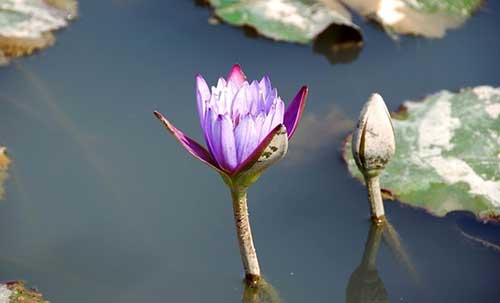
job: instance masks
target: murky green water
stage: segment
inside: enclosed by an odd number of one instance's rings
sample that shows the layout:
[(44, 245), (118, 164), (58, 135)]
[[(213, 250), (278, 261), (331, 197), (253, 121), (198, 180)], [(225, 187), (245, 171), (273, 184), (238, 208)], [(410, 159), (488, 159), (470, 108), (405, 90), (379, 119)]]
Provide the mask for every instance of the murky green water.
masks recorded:
[[(268, 73), (282, 96), (288, 101), (303, 84), (308, 84), (311, 90), (304, 123), (295, 136), (286, 159), (266, 172), (248, 193), (254, 236), (264, 274), (285, 302), (356, 302), (356, 294), (386, 293), (390, 302), (495, 302), (499, 296), (500, 253), (463, 236), (462, 231), (499, 243), (500, 226), (482, 224), (465, 214), (454, 214), (442, 219), (394, 202), (385, 203), (388, 216), (405, 250), (394, 249), (396, 241), (382, 242), (375, 231), (369, 238), (368, 206), (363, 186), (349, 176), (340, 158), (340, 144), (370, 92), (380, 91), (392, 111), (404, 100), (417, 98), (444, 88), (452, 90), (482, 84), (499, 86), (500, 5), (492, 0), (462, 28), (449, 33), (443, 40), (403, 39), (396, 43), (376, 27), (361, 21), (367, 43), (357, 59), (348, 64), (334, 65), (308, 47), (249, 38), (236, 28), (208, 25), (209, 9), (195, 6), (192, 1), (81, 1), (81, 19), (58, 35), (57, 46), (0, 69), (0, 144), (7, 146), (13, 160), (4, 200), (0, 202), (0, 280), (21, 279), (36, 287), (52, 302), (241, 302), (241, 266), (234, 231), (229, 194), (217, 174), (188, 155), (151, 115), (156, 108), (168, 116), (177, 126), (195, 138), (201, 139), (194, 95), (194, 74), (200, 72), (212, 83), (236, 62), (241, 63), (250, 79)], [(366, 255), (377, 255), (377, 246), (365, 242), (380, 244), (376, 261), (378, 279), (371, 267), (363, 266), (351, 277)]]

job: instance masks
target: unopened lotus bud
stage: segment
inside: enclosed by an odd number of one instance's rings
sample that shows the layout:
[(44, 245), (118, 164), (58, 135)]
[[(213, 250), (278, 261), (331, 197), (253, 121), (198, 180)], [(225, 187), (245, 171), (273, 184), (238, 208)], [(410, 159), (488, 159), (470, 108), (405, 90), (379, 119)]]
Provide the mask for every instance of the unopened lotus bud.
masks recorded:
[(353, 156), (358, 167), (364, 176), (367, 185), (372, 217), (378, 222), (382, 221), (384, 217), (384, 209), (383, 202), (380, 190), (379, 175), (395, 152), (395, 140), (394, 131), (391, 118), (387, 108), (381, 96), (375, 93), (370, 98), (362, 109), (357, 127), (353, 134), (352, 141), (352, 150)]
[(395, 140), (394, 131), (391, 118), (387, 108), (381, 96), (375, 93), (369, 99), (363, 108), (361, 112), (357, 128), (353, 134), (352, 143), (352, 150), (354, 158), (358, 167), (363, 174), (369, 176), (378, 175), (395, 153)]

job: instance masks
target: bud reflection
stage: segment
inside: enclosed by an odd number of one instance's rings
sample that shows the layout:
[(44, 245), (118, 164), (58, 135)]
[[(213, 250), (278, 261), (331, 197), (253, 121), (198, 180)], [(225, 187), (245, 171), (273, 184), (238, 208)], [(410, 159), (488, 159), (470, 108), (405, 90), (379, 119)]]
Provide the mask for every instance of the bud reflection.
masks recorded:
[(384, 225), (379, 225), (371, 223), (368, 238), (366, 242), (363, 257), (360, 264), (352, 274), (349, 280), (346, 292), (346, 302), (351, 303), (366, 302), (389, 302), (387, 292), (383, 283), (378, 273), (376, 266), (376, 259), (383, 233), (384, 229)]

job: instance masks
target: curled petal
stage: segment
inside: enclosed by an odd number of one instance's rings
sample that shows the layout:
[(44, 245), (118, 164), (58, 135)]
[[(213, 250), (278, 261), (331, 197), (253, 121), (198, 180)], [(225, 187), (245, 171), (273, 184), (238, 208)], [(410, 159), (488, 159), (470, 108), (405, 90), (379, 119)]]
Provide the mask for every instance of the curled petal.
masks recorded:
[(257, 176), (264, 170), (282, 158), (283, 158), (287, 151), (288, 147), (288, 137), (286, 128), (282, 123), (274, 128), (254, 150), (234, 171), (232, 175), (235, 176), (239, 176), (244, 175), (243, 178), (250, 176)]
[(206, 149), (194, 140), (184, 134), (179, 130), (172, 125), (161, 113), (155, 111), (154, 113), (157, 118), (162, 122), (167, 129), (177, 140), (189, 153), (201, 161), (215, 169), (220, 172), (223, 172), (219, 166)]
[(240, 65), (239, 64), (235, 64), (232, 68), (228, 76), (227, 80), (228, 82), (231, 81), (235, 83), (240, 87), (246, 80), (246, 76), (243, 72)]
[(300, 120), (306, 101), (308, 90), (307, 86), (303, 86), (297, 94), (289, 105), (284, 115), (284, 124), (287, 130), (288, 134), (288, 138), (291, 138), (296, 129), (297, 125)]

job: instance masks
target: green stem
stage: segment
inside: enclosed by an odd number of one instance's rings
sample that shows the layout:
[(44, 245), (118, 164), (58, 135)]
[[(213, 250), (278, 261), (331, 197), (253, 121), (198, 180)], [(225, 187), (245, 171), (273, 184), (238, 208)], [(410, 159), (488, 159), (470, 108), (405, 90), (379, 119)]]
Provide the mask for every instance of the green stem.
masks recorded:
[(249, 219), (247, 203), (247, 196), (246, 189), (232, 188), (231, 192), (233, 204), (234, 217), (241, 256), (245, 272), (245, 276), (248, 282), (255, 283), (260, 279), (260, 269), (255, 248), (253, 242)]

